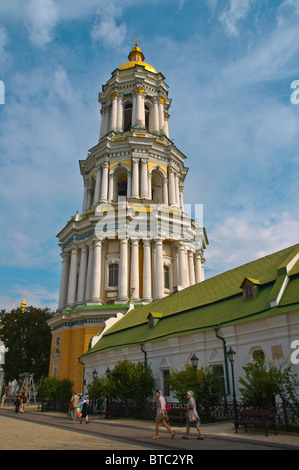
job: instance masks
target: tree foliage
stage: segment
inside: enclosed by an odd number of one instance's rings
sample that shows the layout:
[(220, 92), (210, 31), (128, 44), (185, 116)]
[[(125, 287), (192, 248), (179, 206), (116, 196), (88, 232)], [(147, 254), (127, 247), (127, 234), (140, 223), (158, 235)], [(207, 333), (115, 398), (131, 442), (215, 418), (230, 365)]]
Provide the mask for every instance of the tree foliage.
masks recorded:
[(42, 397), (51, 399), (55, 400), (68, 401), (71, 399), (73, 387), (73, 383), (68, 379), (60, 379), (56, 377), (46, 377), (43, 382), (38, 388), (38, 395)]
[(202, 366), (202, 367), (196, 370), (196, 382), (197, 386), (195, 392), (195, 376), (193, 367), (189, 364), (185, 362), (185, 369), (181, 370), (174, 369), (169, 372), (168, 382), (172, 391), (174, 392), (174, 398), (178, 399), (181, 403), (186, 403), (186, 392), (192, 390), (197, 397), (197, 402), (206, 407), (213, 406), (219, 404), (222, 400), (224, 395), (223, 384), (219, 376), (211, 366), (207, 367)]
[(242, 399), (247, 406), (251, 406), (257, 408), (263, 408), (267, 409), (271, 407), (276, 396), (280, 396), (284, 400), (290, 403), (298, 403), (299, 398), (296, 390), (299, 384), (296, 374), (293, 373), (291, 364), (282, 370), (273, 363), (269, 363), (263, 358), (259, 358), (258, 360), (249, 363), (243, 367), (245, 374), (245, 378), (240, 377), (239, 381), (241, 385), (239, 389), (241, 393)]
[(132, 401), (138, 404), (142, 404), (147, 398), (152, 397), (155, 387), (155, 380), (153, 376), (151, 368), (145, 366), (139, 362), (136, 364), (126, 360), (122, 361), (119, 361), (109, 375), (104, 377), (94, 379), (93, 383), (88, 386), (88, 393), (91, 398), (102, 399), (107, 397), (111, 399), (116, 399), (126, 403)]
[(51, 311), (47, 308), (43, 309), (37, 308), (31, 306), (26, 308), (23, 313), (20, 308), (8, 312), (2, 310), (0, 316), (0, 338), (3, 342), (7, 351), (5, 355), (5, 363), (3, 367), (5, 375), (5, 381), (9, 381), (17, 378), (21, 373), (28, 372), (33, 373), (36, 382), (42, 378), (48, 375), (48, 371), (50, 355), (51, 337), (51, 332), (49, 327), (46, 322), (52, 315)]

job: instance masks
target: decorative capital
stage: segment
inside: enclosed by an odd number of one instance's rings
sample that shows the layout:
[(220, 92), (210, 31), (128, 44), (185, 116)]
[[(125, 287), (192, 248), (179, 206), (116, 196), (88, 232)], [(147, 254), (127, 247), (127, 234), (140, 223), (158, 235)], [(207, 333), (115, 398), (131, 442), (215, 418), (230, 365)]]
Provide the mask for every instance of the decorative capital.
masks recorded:
[(112, 91), (110, 95), (110, 97), (112, 100), (116, 98), (117, 97), (117, 93)]
[(144, 91), (144, 89), (139, 85), (138, 87), (137, 85), (136, 91), (138, 94), (142, 94)]
[(160, 102), (163, 104), (165, 103), (165, 97), (159, 97)]

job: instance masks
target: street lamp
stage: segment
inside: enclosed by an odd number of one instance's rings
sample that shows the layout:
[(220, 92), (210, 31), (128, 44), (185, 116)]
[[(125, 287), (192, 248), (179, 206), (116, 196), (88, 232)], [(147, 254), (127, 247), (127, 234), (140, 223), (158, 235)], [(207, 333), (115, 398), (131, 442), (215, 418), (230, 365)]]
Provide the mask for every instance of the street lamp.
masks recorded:
[[(109, 397), (107, 396), (106, 396), (106, 419), (108, 416), (109, 401)], [(110, 376), (111, 372), (110, 367), (109, 369), (109, 365), (108, 367), (105, 373), (106, 373), (106, 377), (108, 378)]]
[(92, 373), (93, 380), (95, 380), (97, 376), (97, 372), (95, 368)]
[(197, 380), (196, 373), (199, 359), (198, 358), (194, 353), (192, 357), (191, 358), (191, 362), (194, 372), (195, 390), (195, 400), (197, 404)]
[(235, 419), (238, 419), (238, 413), (236, 395), (235, 390), (234, 371), (234, 365), (236, 354), (236, 352), (230, 347), (231, 348), (227, 351), (227, 355), (231, 365), (232, 380), (233, 392), (233, 403)]

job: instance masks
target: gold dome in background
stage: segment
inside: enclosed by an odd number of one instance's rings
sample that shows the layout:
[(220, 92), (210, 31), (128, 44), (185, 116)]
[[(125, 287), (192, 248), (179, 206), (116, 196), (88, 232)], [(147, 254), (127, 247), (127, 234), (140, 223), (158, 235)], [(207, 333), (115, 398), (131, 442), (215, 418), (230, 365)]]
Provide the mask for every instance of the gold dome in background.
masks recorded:
[(144, 56), (141, 50), (138, 45), (138, 39), (135, 39), (135, 45), (132, 49), (128, 57), (129, 58), (129, 62), (127, 62), (118, 67), (119, 70), (124, 70), (128, 69), (133, 68), (137, 65), (141, 65), (142, 66), (147, 70), (153, 73), (157, 73), (157, 72), (154, 67), (153, 67), (145, 62), (144, 61)]

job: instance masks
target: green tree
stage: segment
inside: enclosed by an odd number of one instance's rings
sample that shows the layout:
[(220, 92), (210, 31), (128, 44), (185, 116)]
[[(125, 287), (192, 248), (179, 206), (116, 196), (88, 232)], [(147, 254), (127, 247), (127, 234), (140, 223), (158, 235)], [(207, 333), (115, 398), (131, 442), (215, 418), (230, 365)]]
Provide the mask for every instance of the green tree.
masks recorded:
[(50, 357), (51, 335), (50, 329), (46, 322), (53, 315), (48, 308), (42, 309), (31, 306), (26, 308), (23, 313), (20, 308), (7, 312), (3, 309), (0, 314), (0, 339), (4, 344), (7, 350), (5, 357), (4, 371), (5, 375), (5, 381), (13, 380), (18, 378), (19, 374), (26, 372), (30, 372), (34, 374), (34, 378), (36, 382), (48, 375), (49, 361)]
[[(211, 366), (207, 367), (202, 366), (196, 370), (197, 396), (197, 401), (206, 408), (219, 404), (223, 398), (223, 384), (216, 371)], [(172, 391), (174, 392), (174, 398), (178, 399), (181, 403), (185, 403), (187, 399), (186, 394), (187, 390), (192, 390), (195, 396), (195, 376), (193, 367), (189, 364), (185, 362), (185, 369), (181, 370), (174, 369), (169, 372), (168, 382)]]
[(126, 360), (123, 361), (118, 361), (111, 373), (107, 377), (95, 378), (92, 383), (88, 386), (88, 392), (91, 398), (101, 399), (107, 398), (120, 400), (124, 403), (131, 401), (141, 405), (148, 397), (152, 397), (155, 387), (155, 381), (150, 367), (145, 367), (140, 361), (136, 364)]
[(240, 377), (239, 381), (241, 385), (240, 390), (242, 399), (247, 406), (251, 406), (255, 408), (271, 408), (275, 397), (279, 395), (282, 399), (291, 403), (298, 403), (298, 395), (296, 389), (299, 384), (296, 374), (293, 374), (292, 369), (292, 365), (288, 365), (283, 371), (273, 363), (268, 363), (264, 358), (260, 358), (256, 361), (253, 361), (242, 367), (245, 372), (245, 378)]
[(46, 377), (43, 382), (38, 388), (38, 395), (42, 397), (51, 399), (55, 400), (68, 401), (71, 399), (73, 387), (73, 383), (68, 379), (60, 379), (56, 377)]

